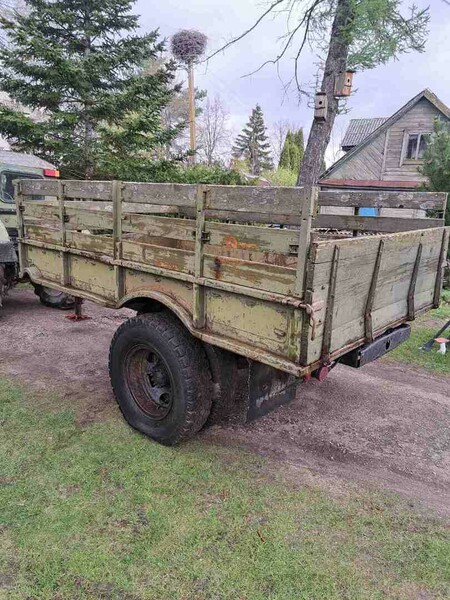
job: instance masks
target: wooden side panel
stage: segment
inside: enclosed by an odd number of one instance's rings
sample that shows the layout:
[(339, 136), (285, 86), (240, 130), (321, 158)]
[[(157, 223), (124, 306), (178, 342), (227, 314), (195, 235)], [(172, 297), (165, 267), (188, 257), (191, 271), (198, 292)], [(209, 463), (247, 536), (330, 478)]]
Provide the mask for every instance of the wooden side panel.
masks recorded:
[(252, 345), (257, 348), (261, 348), (282, 356), (286, 353), (286, 339), (289, 315), (292, 309), (275, 304), (249, 298), (244, 296), (225, 293), (217, 290), (206, 289), (206, 311), (207, 319), (206, 326), (208, 331), (233, 339), (247, 345)]
[(116, 290), (116, 280), (114, 267), (99, 260), (78, 256), (71, 254), (69, 258), (70, 285), (76, 290), (80, 290), (92, 293), (110, 301), (114, 301)]
[[(308, 363), (321, 359), (321, 353), (333, 255), (335, 246), (339, 246), (339, 258), (336, 283), (335, 302), (332, 318), (331, 352), (338, 350), (355, 341), (365, 338), (365, 311), (381, 237), (359, 239), (324, 242), (318, 242), (314, 265), (313, 302), (323, 303), (323, 308), (317, 313), (318, 325), (315, 340), (309, 342), (307, 359)], [(422, 243), (422, 254), (414, 293), (415, 309), (419, 310), (432, 304), (440, 253), (443, 230), (439, 228), (426, 231), (409, 232), (383, 236), (384, 248), (379, 271), (372, 311), (373, 328), (375, 332), (385, 329), (392, 323), (407, 319), (408, 311), (407, 299), (419, 246)]]
[(149, 292), (154, 292), (162, 294), (181, 306), (188, 314), (192, 314), (192, 284), (182, 281), (166, 278), (136, 270), (130, 269), (125, 269), (125, 280), (124, 291), (126, 296), (138, 295), (140, 294), (144, 295)]
[(61, 257), (59, 252), (51, 250), (38, 248), (31, 246), (26, 246), (26, 253), (25, 266), (27, 267), (34, 266), (38, 268), (44, 278), (51, 282), (61, 283)]

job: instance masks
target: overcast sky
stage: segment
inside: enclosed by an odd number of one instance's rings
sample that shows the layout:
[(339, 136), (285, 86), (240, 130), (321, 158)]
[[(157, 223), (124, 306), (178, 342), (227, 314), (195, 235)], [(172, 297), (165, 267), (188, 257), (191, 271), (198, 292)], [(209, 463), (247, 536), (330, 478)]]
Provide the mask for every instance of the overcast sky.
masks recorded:
[[(299, 103), (294, 90), (287, 96), (282, 85), (289, 79), (293, 68), (292, 54), (283, 61), (278, 69), (270, 65), (251, 77), (242, 77), (254, 70), (263, 62), (276, 56), (279, 47), (277, 40), (285, 31), (285, 23), (282, 17), (268, 19), (251, 34), (234, 46), (197, 68), (197, 86), (208, 91), (210, 97), (220, 95), (230, 114), (230, 123), (237, 134), (247, 120), (251, 110), (257, 102), (263, 107), (267, 126), (280, 119), (287, 119), (309, 129), (313, 113), (305, 102)], [(332, 142), (336, 149), (350, 118), (388, 117), (421, 90), (428, 87), (444, 102), (450, 106), (450, 0), (414, 0), (419, 7), (430, 6), (431, 15), (430, 32), (425, 54), (413, 53), (401, 56), (399, 60), (366, 72), (356, 74), (354, 80), (355, 93), (348, 102), (349, 113), (338, 117)], [(159, 27), (162, 36), (169, 37), (182, 28), (195, 28), (205, 33), (209, 39), (208, 53), (251, 26), (268, 4), (260, 0), (188, 0), (138, 0), (136, 5), (144, 32)], [(314, 56), (308, 53), (303, 56), (300, 68), (301, 82), (308, 83), (313, 81), (316, 70)], [(335, 153), (330, 149), (328, 163)]]

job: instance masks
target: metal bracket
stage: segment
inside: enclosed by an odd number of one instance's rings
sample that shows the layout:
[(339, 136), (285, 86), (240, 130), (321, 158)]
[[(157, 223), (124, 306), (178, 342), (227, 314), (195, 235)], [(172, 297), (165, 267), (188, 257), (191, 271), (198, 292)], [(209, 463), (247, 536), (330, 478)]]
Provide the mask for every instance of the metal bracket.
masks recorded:
[(384, 242), (383, 238), (380, 242), (376, 259), (373, 273), (368, 295), (366, 305), (364, 317), (365, 329), (365, 337), (367, 341), (373, 341), (373, 333), (372, 312), (381, 263), (381, 260), (384, 248)]
[(407, 300), (408, 314), (408, 320), (415, 320), (415, 305), (414, 300), (415, 290), (419, 268), (422, 254), (422, 243), (420, 243), (418, 247), (417, 253), (412, 274)]
[(330, 277), (328, 296), (326, 313), (324, 327), (322, 349), (322, 359), (325, 363), (329, 361), (330, 355), (332, 332), (332, 327), (335, 299), (336, 287), (340, 248), (337, 244), (334, 248)]

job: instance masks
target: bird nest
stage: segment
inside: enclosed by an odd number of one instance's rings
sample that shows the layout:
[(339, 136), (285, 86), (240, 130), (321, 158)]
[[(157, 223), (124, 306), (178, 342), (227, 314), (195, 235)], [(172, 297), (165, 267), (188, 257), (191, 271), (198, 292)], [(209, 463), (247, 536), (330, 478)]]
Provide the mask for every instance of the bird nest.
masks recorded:
[(200, 32), (195, 30), (183, 30), (172, 36), (171, 47), (173, 55), (180, 61), (188, 64), (197, 60), (205, 51), (207, 43), (207, 36)]

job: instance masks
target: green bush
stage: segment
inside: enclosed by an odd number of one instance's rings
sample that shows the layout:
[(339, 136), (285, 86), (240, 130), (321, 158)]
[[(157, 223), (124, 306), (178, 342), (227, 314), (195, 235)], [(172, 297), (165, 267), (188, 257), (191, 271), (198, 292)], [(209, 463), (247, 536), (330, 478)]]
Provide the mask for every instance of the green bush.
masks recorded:
[(297, 177), (298, 173), (289, 169), (285, 168), (279, 168), (276, 170), (263, 172), (262, 176), (269, 181), (272, 185), (277, 186), (296, 186)]

